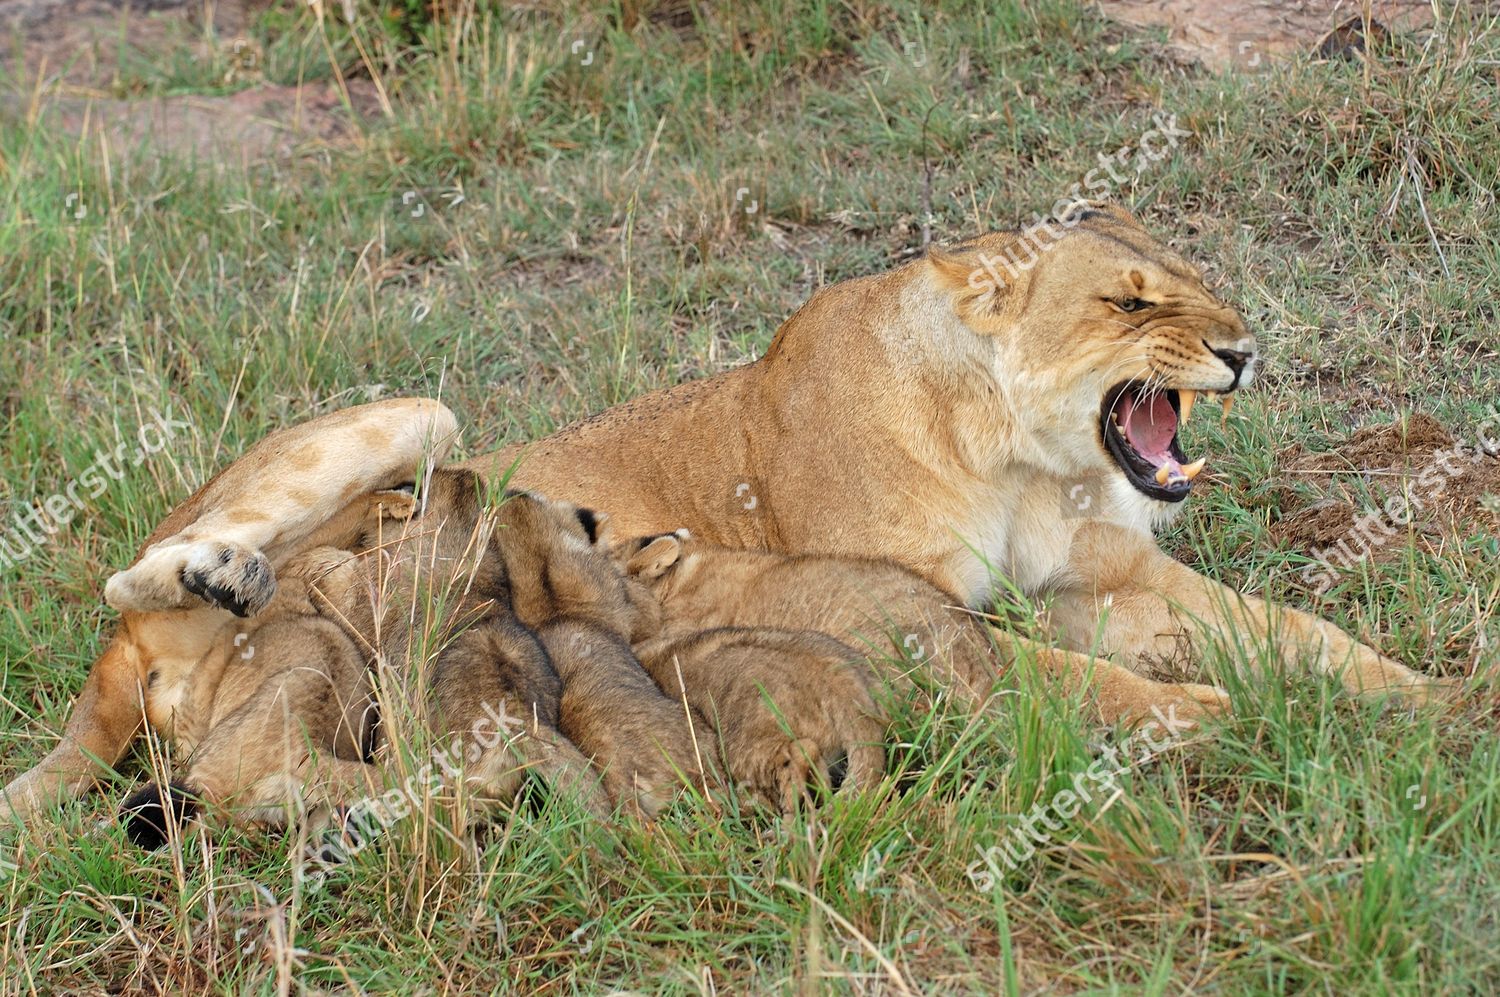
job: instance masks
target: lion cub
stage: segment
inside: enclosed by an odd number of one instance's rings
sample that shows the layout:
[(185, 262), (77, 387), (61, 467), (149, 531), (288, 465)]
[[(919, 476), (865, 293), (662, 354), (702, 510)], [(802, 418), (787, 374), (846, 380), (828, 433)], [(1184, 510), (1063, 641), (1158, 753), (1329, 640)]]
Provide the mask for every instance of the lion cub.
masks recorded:
[(660, 606), (644, 586), (623, 576), (601, 538), (603, 518), (583, 509), (573, 518), (549, 516), (545, 508), (512, 502), (502, 507), (500, 543), (517, 618), (534, 629), (562, 681), (560, 730), (602, 770), (605, 789), (611, 800), (650, 820), (688, 785), (707, 791), (714, 768), (707, 724), (682, 702), (665, 696), (650, 679), (631, 650), (631, 644), (655, 633), (660, 627)]
[(831, 636), (866, 655), (880, 669), (880, 678), (904, 692), (919, 672), (970, 705), (985, 700), (999, 676), (1000, 664), (985, 627), (957, 607), (957, 600), (893, 562), (832, 556), (789, 556), (770, 552), (733, 550), (709, 544), (681, 532), (639, 539), (617, 546), (615, 553), (629, 576), (647, 584), (662, 603), (664, 636), (720, 627), (772, 628), (815, 632)]
[[(580, 797), (585, 807), (602, 814), (606, 805), (587, 761), (558, 730), (562, 686), (539, 640), (515, 618), (494, 513), (483, 502), (479, 479), (468, 471), (434, 471), (418, 507), (410, 495), (384, 492), (358, 500), (315, 538), (319, 544), (283, 564), (278, 591), (267, 610), (244, 624), (230, 624), (194, 671), (172, 733), (189, 755), (186, 773), (165, 792), (151, 784), (129, 798), (122, 812), (130, 838), (147, 847), (163, 843), (167, 827), (190, 818), (203, 800), (232, 805), (253, 819), (278, 820), (290, 805), (315, 810), (321, 819), (339, 805), (379, 790), (382, 773), (371, 763), (380, 739), (372, 663), (394, 679), (402, 717), (424, 718), (430, 731), (456, 739), (465, 759), (464, 779), (484, 797), (504, 801), (513, 797), (528, 770)], [(583, 511), (520, 494), (506, 501), (504, 520), (574, 521)]]
[(275, 819), (274, 809), (297, 797), (326, 812), (338, 801), (372, 791), (378, 774), (368, 764), (375, 732), (366, 657), (343, 628), (318, 613), (309, 579), (301, 572), (311, 561), (290, 563), (269, 606), (248, 627), (226, 626), (194, 671), (174, 716), (173, 739), (189, 759), (184, 773), (165, 788), (151, 782), (126, 799), (121, 809), (127, 835), (140, 847), (157, 848), (166, 842), (169, 828), (190, 820), (205, 801), (234, 804), (252, 818)]
[(842, 784), (852, 790), (867, 789), (880, 781), (885, 767), (884, 737), (886, 724), (871, 695), (872, 678), (861, 653), (825, 634), (758, 627), (720, 627), (682, 636), (661, 636), (636, 647), (641, 662), (658, 685), (665, 690), (681, 689), (689, 704), (712, 722), (729, 778), (747, 787), (770, 807), (790, 815), (810, 784), (833, 789), (833, 769), (847, 765)]

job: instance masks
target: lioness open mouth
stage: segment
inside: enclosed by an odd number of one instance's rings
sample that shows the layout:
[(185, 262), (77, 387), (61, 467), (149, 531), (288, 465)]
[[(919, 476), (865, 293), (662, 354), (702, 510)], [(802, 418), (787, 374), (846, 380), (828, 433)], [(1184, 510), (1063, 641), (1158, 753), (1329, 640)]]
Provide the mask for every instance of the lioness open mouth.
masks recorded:
[[(1178, 443), (1177, 430), (1190, 414), (1199, 392), (1187, 389), (1157, 389), (1132, 381), (1118, 385), (1106, 394), (1101, 407), (1101, 432), (1105, 448), (1135, 488), (1148, 496), (1162, 501), (1177, 502), (1187, 497), (1206, 462), (1206, 457), (1189, 463)], [(1226, 417), (1232, 402), (1232, 395), (1221, 396)]]

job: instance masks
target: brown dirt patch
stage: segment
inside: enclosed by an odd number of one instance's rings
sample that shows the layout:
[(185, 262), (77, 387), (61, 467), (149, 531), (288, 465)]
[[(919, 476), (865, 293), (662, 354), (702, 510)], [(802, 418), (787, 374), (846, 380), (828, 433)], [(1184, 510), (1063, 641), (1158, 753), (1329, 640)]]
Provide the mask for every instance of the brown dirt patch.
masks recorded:
[[(347, 105), (342, 91), (333, 82), (291, 87), (260, 82), (259, 53), (248, 34), (254, 18), (271, 0), (79, 0), (10, 0), (0, 5), (0, 29), (5, 32), (5, 44), (22, 56), (13, 83), (25, 89), (0, 95), (0, 122), (36, 115), (40, 123), (66, 134), (106, 140), (110, 154), (126, 157), (142, 149), (155, 156), (164, 151), (210, 160), (253, 160), (283, 156), (311, 145), (343, 142), (358, 133), (358, 121), (375, 113), (376, 95), (368, 80), (350, 80)], [(131, 67), (171, 58), (206, 61), (217, 54), (226, 74), (216, 85), (249, 87), (229, 95), (128, 96)]]
[[(1277, 457), (1278, 474), (1318, 489), (1319, 496), (1272, 523), (1268, 532), (1276, 543), (1343, 566), (1360, 559), (1388, 560), (1405, 549), (1407, 538), (1414, 535), (1420, 547), (1435, 551), (1447, 537), (1466, 537), (1477, 527), (1500, 533), (1500, 419), (1456, 433), (1426, 413), (1415, 413), (1405, 419), (1359, 429), (1342, 444), (1328, 451), (1312, 452), (1297, 444)], [(1281, 497), (1295, 501), (1296, 492), (1287, 487)]]
[[(179, 96), (127, 99), (57, 97), (44, 103), (40, 118), (66, 133), (106, 139), (111, 152), (127, 155), (136, 150), (149, 150), (153, 156), (165, 148), (181, 155), (214, 160), (260, 159), (287, 155), (310, 145), (336, 143), (358, 134), (354, 118), (347, 114), (339, 88), (333, 83), (317, 83), (299, 87), (261, 85), (226, 96)], [(376, 98), (368, 80), (350, 80), (348, 90), (357, 115), (366, 117), (374, 113)]]
[(1435, 451), (1452, 447), (1455, 441), (1452, 435), (1436, 418), (1417, 411), (1404, 420), (1361, 428), (1334, 451), (1309, 453), (1300, 445), (1295, 446), (1286, 454), (1290, 469), (1302, 473), (1315, 471), (1338, 472), (1387, 472), (1396, 466), (1408, 466), (1413, 458), (1418, 460), (1429, 459)]
[(245, 34), (257, 13), (270, 5), (271, 0), (218, 0), (212, 4), (199, 0), (8, 0), (0, 5), (0, 25), (9, 47), (19, 43), (21, 77), (32, 84), (41, 78), (50, 83), (99, 89), (111, 87), (117, 80), (123, 61), (149, 60), (174, 49), (201, 56), (210, 52), (210, 37), (228, 45)]
[[(1359, 15), (1364, 4), (1347, 0), (1099, 0), (1105, 15), (1136, 27), (1167, 27), (1170, 46), (1216, 69), (1234, 69), (1250, 72), (1262, 71), (1276, 60), (1315, 52), (1320, 42), (1331, 30)], [(1432, 22), (1431, 5), (1425, 0), (1373, 0), (1373, 18), (1397, 33), (1424, 27)]]

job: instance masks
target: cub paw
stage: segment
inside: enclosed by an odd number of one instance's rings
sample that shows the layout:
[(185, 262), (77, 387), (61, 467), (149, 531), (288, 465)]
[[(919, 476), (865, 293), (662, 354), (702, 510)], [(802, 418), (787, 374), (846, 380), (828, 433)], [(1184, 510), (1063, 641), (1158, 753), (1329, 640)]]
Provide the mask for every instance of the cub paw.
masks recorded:
[(756, 787), (763, 799), (778, 806), (783, 816), (793, 816), (803, 799), (813, 799), (831, 789), (831, 783), (828, 762), (823, 758), (819, 745), (813, 740), (804, 738), (791, 741), (779, 752), (779, 764), (774, 763), (772, 784)]
[(392, 520), (403, 521), (413, 518), (419, 510), (421, 504), (415, 495), (413, 485), (405, 485), (392, 489), (372, 492), (368, 498), (370, 516)]
[(184, 589), (211, 605), (228, 610), (239, 618), (256, 615), (269, 604), (276, 591), (276, 579), (269, 561), (259, 552), (235, 544), (219, 542), (204, 542), (193, 545), (180, 572), (180, 580)]

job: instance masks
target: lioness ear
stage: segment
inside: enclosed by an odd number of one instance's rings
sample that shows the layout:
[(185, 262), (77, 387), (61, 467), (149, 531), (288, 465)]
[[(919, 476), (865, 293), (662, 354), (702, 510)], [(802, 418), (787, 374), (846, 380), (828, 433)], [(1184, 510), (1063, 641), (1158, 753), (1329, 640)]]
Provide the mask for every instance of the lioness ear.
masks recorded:
[(999, 312), (1026, 276), (1025, 268), (1018, 267), (1006, 254), (1006, 247), (1000, 247), (987, 238), (984, 243), (969, 243), (948, 247), (931, 246), (927, 257), (940, 284), (953, 294), (955, 308), (962, 317), (967, 318)]
[(637, 577), (644, 581), (653, 581), (659, 578), (678, 561), (682, 553), (682, 542), (676, 535), (664, 535), (656, 538), (647, 543), (627, 561), (625, 569), (627, 574)]

